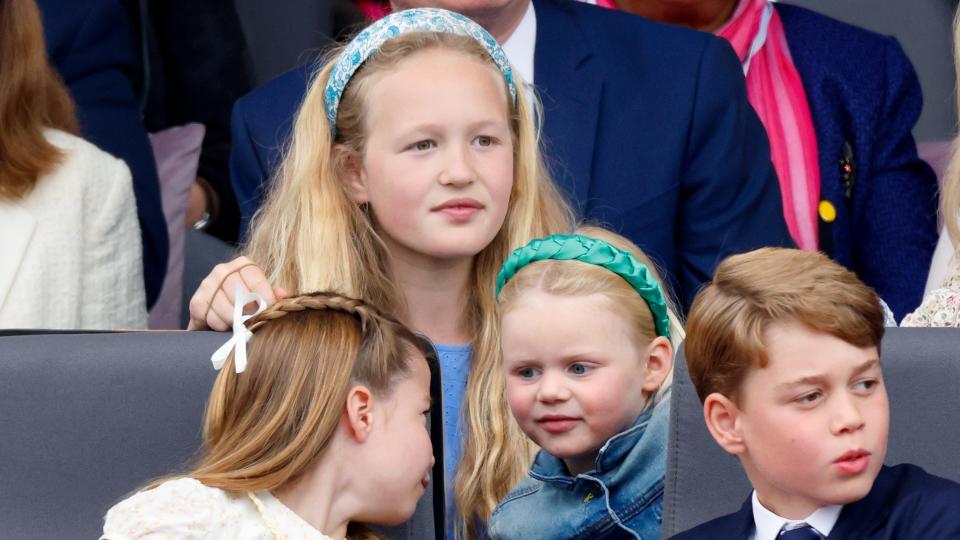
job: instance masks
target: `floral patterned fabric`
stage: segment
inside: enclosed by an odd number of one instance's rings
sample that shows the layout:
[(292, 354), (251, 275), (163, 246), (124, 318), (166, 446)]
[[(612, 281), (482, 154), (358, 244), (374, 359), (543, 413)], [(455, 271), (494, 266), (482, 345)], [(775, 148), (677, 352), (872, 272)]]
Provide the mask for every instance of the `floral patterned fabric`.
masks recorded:
[(511, 98), (516, 99), (516, 89), (510, 64), (503, 50), (492, 36), (479, 25), (470, 19), (457, 13), (437, 8), (416, 8), (392, 13), (369, 26), (352, 39), (338, 59), (331, 72), (324, 93), (326, 113), (332, 130), (335, 130), (338, 107), (343, 92), (350, 79), (359, 67), (386, 42), (400, 35), (413, 32), (432, 32), (456, 34), (473, 38), (484, 47), (502, 73), (508, 86)]
[(941, 287), (930, 292), (924, 299), (922, 303), (916, 310), (905, 317), (901, 325), (905, 327), (947, 327), (960, 328), (960, 261), (955, 260), (951, 270)]
[[(278, 538), (305, 540), (330, 540), (265, 490), (252, 498), (247, 494), (235, 494), (207, 486), (192, 478), (180, 478), (165, 482), (156, 488), (139, 492), (116, 505), (107, 512), (101, 540), (162, 540), (167, 539), (190, 540), (271, 540)], [(263, 509), (258, 509), (255, 499), (259, 501)]]

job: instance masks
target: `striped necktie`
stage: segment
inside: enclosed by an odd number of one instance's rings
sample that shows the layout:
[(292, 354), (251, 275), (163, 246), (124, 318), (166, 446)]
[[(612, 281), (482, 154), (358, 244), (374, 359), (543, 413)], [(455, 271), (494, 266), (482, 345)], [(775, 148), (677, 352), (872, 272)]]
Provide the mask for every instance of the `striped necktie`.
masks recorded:
[(781, 530), (777, 540), (823, 540), (824, 536), (819, 533), (815, 528), (807, 524), (804, 524), (799, 527), (788, 530), (785, 528)]

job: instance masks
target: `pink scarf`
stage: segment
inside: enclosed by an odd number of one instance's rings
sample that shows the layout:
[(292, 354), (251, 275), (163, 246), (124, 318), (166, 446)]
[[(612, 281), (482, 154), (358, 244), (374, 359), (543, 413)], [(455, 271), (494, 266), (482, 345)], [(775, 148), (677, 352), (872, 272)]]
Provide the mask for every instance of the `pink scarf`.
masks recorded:
[(356, 3), (360, 10), (369, 21), (376, 21), (388, 15), (391, 11), (389, 3), (384, 1), (372, 0), (357, 0)]
[(766, 129), (771, 145), (771, 159), (780, 181), (785, 220), (792, 238), (802, 250), (816, 250), (818, 246), (818, 228), (817, 211), (820, 194), (820, 177), (816, 136), (808, 102), (800, 76), (792, 60), (781, 20), (775, 9), (771, 9), (767, 37), (761, 48), (750, 58), (751, 47), (762, 30), (762, 20), (769, 0), (741, 0), (729, 22), (715, 33), (729, 41), (742, 61), (749, 64), (746, 79), (748, 98)]

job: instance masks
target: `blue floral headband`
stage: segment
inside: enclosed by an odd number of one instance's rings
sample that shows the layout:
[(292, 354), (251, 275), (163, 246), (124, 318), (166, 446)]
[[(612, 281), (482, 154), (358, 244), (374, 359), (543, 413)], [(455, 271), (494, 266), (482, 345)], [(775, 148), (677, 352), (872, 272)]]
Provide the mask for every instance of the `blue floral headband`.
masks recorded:
[(574, 260), (600, 266), (617, 274), (627, 281), (647, 303), (653, 315), (657, 334), (670, 339), (670, 322), (668, 309), (661, 287), (646, 265), (636, 259), (630, 252), (622, 250), (602, 240), (580, 235), (555, 234), (548, 237), (534, 240), (513, 252), (504, 263), (497, 277), (495, 296), (499, 297), (502, 287), (523, 267), (534, 262), (544, 260)]
[(478, 24), (466, 17), (457, 13), (437, 8), (416, 8), (392, 13), (367, 27), (351, 40), (339, 57), (331, 72), (324, 92), (326, 115), (332, 131), (335, 135), (338, 108), (343, 92), (349, 81), (358, 68), (386, 42), (403, 34), (415, 32), (432, 32), (453, 34), (471, 37), (481, 44), (501, 71), (506, 82), (512, 99), (516, 101), (516, 89), (510, 64), (505, 53), (492, 36)]

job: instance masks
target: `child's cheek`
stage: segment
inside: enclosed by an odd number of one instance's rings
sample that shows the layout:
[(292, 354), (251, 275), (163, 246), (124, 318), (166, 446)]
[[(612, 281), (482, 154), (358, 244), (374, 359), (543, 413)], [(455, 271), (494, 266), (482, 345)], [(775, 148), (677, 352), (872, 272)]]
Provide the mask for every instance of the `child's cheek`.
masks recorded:
[(514, 417), (524, 430), (526, 431), (525, 423), (529, 421), (532, 407), (533, 393), (530, 389), (519, 387), (519, 385), (511, 384), (508, 379), (507, 388), (507, 394), (508, 404)]

